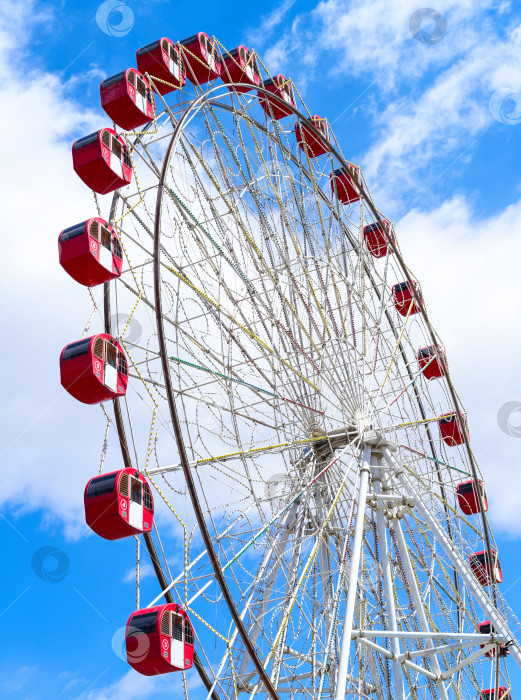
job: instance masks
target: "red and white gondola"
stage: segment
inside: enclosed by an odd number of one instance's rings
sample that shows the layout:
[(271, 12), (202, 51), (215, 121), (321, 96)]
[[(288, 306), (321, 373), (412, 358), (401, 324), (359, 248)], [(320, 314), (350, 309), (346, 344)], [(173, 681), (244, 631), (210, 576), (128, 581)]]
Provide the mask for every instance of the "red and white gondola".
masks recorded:
[(336, 192), (339, 201), (345, 205), (358, 201), (360, 198), (359, 189), (356, 187), (361, 185), (361, 172), (359, 167), (349, 164), (346, 168), (342, 167), (334, 170), (330, 177), (331, 189), (333, 194)]
[[(304, 122), (295, 123), (295, 133), (299, 147), (312, 158), (318, 157), (330, 151), (328, 144), (324, 144), (308, 125)], [(318, 115), (314, 115), (309, 119), (310, 123), (324, 138), (329, 143), (329, 130), (327, 120)]]
[(104, 128), (74, 142), (72, 149), (73, 167), (78, 176), (86, 185), (99, 194), (106, 194), (129, 184), (132, 179), (132, 163), (124, 140), (112, 128)]
[(177, 88), (182, 88), (186, 83), (186, 68), (181, 58), (178, 46), (167, 37), (163, 37), (139, 49), (136, 53), (136, 60), (139, 71), (143, 74), (148, 73), (152, 78), (155, 91), (162, 95), (169, 93)]
[(121, 275), (122, 265), (122, 247), (118, 236), (113, 227), (102, 218), (96, 217), (63, 230), (58, 237), (59, 259), (61, 265), (76, 282), (89, 287), (95, 286), (116, 278)]
[(207, 83), (220, 77), (222, 72), (222, 62), (217, 47), (217, 43), (215, 39), (211, 39), (203, 31), (179, 41), (181, 49), (181, 56), (183, 63), (186, 67), (186, 73), (187, 77), (192, 83), (201, 85)]
[(221, 75), (222, 81), (228, 84), (235, 83), (242, 83), (241, 87), (229, 87), (230, 90), (234, 90), (240, 93), (245, 93), (261, 85), (262, 81), (257, 60), (254, 53), (250, 51), (244, 46), (240, 46), (224, 54), (223, 59), (223, 65)]
[(60, 366), (61, 384), (71, 395), (82, 403), (91, 404), (99, 403), (125, 395), (127, 389), (128, 375), (127, 362), (123, 348), (118, 341), (107, 334), (102, 333), (68, 344), (62, 351), (60, 357)]
[(144, 675), (150, 676), (186, 670), (192, 666), (194, 654), (194, 638), (192, 626), (187, 613), (175, 603), (171, 603), (143, 609), (133, 612), (128, 620), (125, 633), (127, 660), (133, 669)]
[(86, 524), (97, 534), (107, 540), (115, 540), (151, 531), (153, 526), (154, 508), (152, 493), (144, 476), (130, 467), (94, 477), (87, 483), (84, 494), (84, 503)]
[(100, 86), (101, 106), (109, 117), (122, 129), (129, 131), (150, 122), (154, 116), (154, 109), (149, 81), (139, 72), (131, 68), (105, 79)]
[(267, 116), (272, 117), (277, 121), (292, 114), (292, 110), (284, 106), (284, 102), (292, 107), (295, 107), (295, 101), (293, 88), (289, 79), (286, 79), (283, 75), (279, 74), (264, 82), (262, 87), (266, 90), (282, 100), (282, 103), (277, 100), (270, 97), (259, 91), (258, 94), (259, 101)]

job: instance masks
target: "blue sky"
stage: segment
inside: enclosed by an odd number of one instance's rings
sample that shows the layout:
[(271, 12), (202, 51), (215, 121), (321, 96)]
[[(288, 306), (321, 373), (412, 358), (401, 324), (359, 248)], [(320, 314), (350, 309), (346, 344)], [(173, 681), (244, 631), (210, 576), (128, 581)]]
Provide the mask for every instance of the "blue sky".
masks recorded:
[[(346, 157), (362, 166), (377, 205), (395, 224), (405, 259), (420, 280), (434, 325), (445, 340), (452, 376), (467, 409), (476, 457), (487, 479), (490, 509), (511, 606), (521, 614), (521, 568), (519, 550), (521, 532), (520, 441), (500, 428), (496, 414), (506, 401), (521, 400), (519, 318), (521, 238), (521, 10), (513, 1), (441, 0), (434, 7), (446, 20), (446, 31), (436, 44), (428, 40), (435, 24), (425, 23), (423, 41), (411, 35), (410, 18), (421, 6), (410, 0), (308, 1), (263, 2), (262, 7), (242, 2), (181, 4), (162, 0), (128, 0), (129, 33), (116, 37), (102, 31), (95, 20), (100, 2), (3, 2), (0, 12), (0, 95), (4, 108), (0, 117), (4, 139), (2, 171), (6, 268), (2, 282), (6, 301), (3, 366), (13, 368), (4, 377), (2, 474), (0, 529), (4, 544), (3, 598), (0, 613), (4, 634), (0, 666), (0, 695), (9, 698), (84, 698), (92, 700), (176, 695), (171, 678), (152, 683), (129, 672), (118, 648), (119, 632), (135, 602), (132, 569), (135, 542), (108, 543), (90, 535), (82, 522), (83, 487), (97, 467), (105, 423), (100, 410), (74, 405), (59, 386), (57, 358), (63, 344), (78, 334), (87, 309), (83, 293), (72, 287), (57, 262), (56, 238), (61, 228), (91, 216), (92, 198), (71, 172), (70, 145), (75, 138), (107, 122), (99, 104), (99, 81), (135, 63), (135, 50), (164, 34), (176, 41), (202, 29), (230, 48), (242, 42), (256, 49), (270, 69), (292, 77), (312, 111), (328, 117)], [(32, 560), (41, 547), (56, 547), (58, 559), (47, 556), (48, 579), (57, 564), (56, 581), (48, 581)], [(159, 591), (150, 575), (143, 580), (142, 600), (153, 599)], [(176, 540), (168, 544), (174, 558)]]

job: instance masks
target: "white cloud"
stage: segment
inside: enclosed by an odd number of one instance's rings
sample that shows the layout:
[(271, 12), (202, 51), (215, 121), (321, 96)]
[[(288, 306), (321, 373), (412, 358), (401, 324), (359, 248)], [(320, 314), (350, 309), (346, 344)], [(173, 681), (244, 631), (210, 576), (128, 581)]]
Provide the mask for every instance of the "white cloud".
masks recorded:
[(253, 47), (261, 45), (270, 37), (272, 33), (281, 23), (291, 9), (297, 0), (283, 0), (283, 2), (272, 10), (269, 14), (261, 18), (259, 25), (247, 33), (247, 41), (253, 45)]
[(68, 88), (55, 75), (36, 69), (29, 71), (22, 62), (17, 26), (26, 32), (38, 26), (40, 16), (32, 16), (33, 3), (4, 3), (0, 34), (0, 101), (9, 107), (0, 113), (0, 127), (4, 135), (0, 168), (2, 188), (3, 272), (4, 297), (2, 358), (4, 399), (1, 410), (3, 431), (2, 456), (4, 467), (0, 476), (1, 502), (10, 504), (16, 512), (43, 507), (50, 516), (66, 523), (69, 535), (78, 535), (84, 528), (80, 518), (84, 486), (99, 461), (104, 420), (99, 409), (89, 410), (71, 400), (60, 386), (58, 368), (59, 353), (63, 345), (79, 335), (89, 314), (86, 292), (66, 276), (58, 263), (57, 240), (60, 229), (91, 216), (95, 205), (91, 194), (73, 173), (70, 150), (73, 139), (96, 128), (103, 120), (101, 115), (83, 109), (68, 97)]
[[(161, 677), (147, 677), (140, 674), (133, 670), (129, 670), (121, 679), (107, 687), (90, 691), (85, 696), (86, 700), (119, 700), (123, 698), (130, 700), (144, 698), (149, 698), (155, 695), (161, 685), (164, 689), (165, 684)], [(182, 691), (178, 683), (172, 683), (168, 690), (173, 697), (180, 696)]]
[[(185, 696), (181, 674), (175, 673), (152, 677), (146, 677), (130, 669), (122, 678), (109, 686), (93, 690), (84, 695), (85, 700), (119, 700), (123, 698), (127, 700), (139, 700), (143, 698), (162, 698), (166, 696), (176, 698), (184, 698)], [(200, 697), (204, 695), (202, 684), (196, 671), (192, 668), (186, 675), (186, 682), (191, 696)]]
[(27, 683), (38, 671), (38, 667), (22, 666), (12, 673), (10, 677), (2, 681), (1, 686), (5, 693), (12, 694), (16, 693), (18, 694)]
[(521, 493), (510, 485), (518, 483), (520, 440), (503, 434), (497, 423), (497, 411), (509, 400), (521, 400), (521, 377), (518, 367), (521, 354), (521, 328), (516, 315), (520, 294), (519, 261), (521, 257), (521, 199), (489, 219), (477, 220), (471, 206), (463, 197), (458, 196), (431, 211), (414, 210), (396, 225), (403, 256), (420, 281), (430, 319), (446, 346), (451, 377), (468, 412), (471, 438), (475, 455), (485, 476), (490, 505), (490, 517), (497, 531), (521, 536)]

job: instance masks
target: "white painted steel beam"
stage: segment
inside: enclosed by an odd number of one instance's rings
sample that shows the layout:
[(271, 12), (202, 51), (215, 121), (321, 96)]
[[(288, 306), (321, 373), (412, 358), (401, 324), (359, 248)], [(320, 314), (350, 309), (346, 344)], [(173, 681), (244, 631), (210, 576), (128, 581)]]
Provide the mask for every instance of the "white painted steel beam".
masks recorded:
[(489, 643), (501, 644), (506, 642), (506, 638), (501, 635), (458, 632), (459, 633), (433, 632), (424, 633), (422, 632), (408, 632), (397, 630), (368, 630), (356, 629), (352, 631), (352, 638), (365, 637), (378, 637), (383, 638), (396, 636), (401, 638), (422, 639), (428, 637), (433, 639), (440, 638), (444, 639), (467, 640), (473, 640), (478, 643)]
[[(437, 519), (425, 504), (401, 466), (387, 447), (383, 447), (382, 452), (387, 463), (394, 469), (396, 477), (407, 492), (415, 501), (416, 508), (456, 570), (482, 610), (497, 631), (507, 640), (514, 640), (515, 636), (511, 631), (505, 618), (493, 604), (491, 600), (485, 593), (472, 572), (468, 563), (456, 549)], [(521, 649), (516, 645), (511, 645), (510, 651), (517, 664), (521, 669)]]
[[(376, 512), (376, 522), (383, 574), (385, 597), (385, 611), (387, 615), (388, 627), (393, 630), (398, 628), (396, 613), (393, 580), (390, 563), (390, 557), (388, 543), (387, 530), (384, 513), (382, 508), (378, 508)], [(399, 662), (400, 650), (400, 641), (399, 637), (391, 637), (391, 646), (394, 656), (393, 661), (395, 690), (397, 700), (404, 700), (404, 693), (403, 672)], [(381, 475), (373, 476), (373, 485), (375, 492), (378, 496), (382, 496), (382, 490)]]
[(347, 598), (344, 619), (344, 626), (339, 660), (335, 696), (335, 700), (344, 700), (346, 693), (347, 673), (348, 669), (355, 607), (362, 542), (364, 533), (364, 525), (370, 464), (371, 447), (365, 445), (363, 453), (363, 460), (361, 468), (358, 495), (358, 509), (356, 519), (351, 556)]
[[(413, 600), (420, 627), (423, 633), (429, 633), (431, 630), (428, 622), (420, 592), (418, 588), (417, 581), (403, 533), (399, 520), (393, 519), (391, 522), (400, 552), (405, 574)], [(431, 661), (434, 674), (437, 675), (436, 686), (442, 700), (448, 700), (447, 692), (444, 683), (440, 678), (441, 670), (437, 655), (434, 654)], [(429, 649), (434, 650), (434, 645), (431, 637), (425, 637), (425, 646)]]

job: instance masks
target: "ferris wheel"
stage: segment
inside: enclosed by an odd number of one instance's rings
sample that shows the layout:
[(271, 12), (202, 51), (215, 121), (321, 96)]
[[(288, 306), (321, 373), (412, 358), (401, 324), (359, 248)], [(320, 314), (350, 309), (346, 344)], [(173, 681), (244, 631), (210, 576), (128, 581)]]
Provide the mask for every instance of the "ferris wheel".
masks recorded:
[[(157, 599), (129, 605), (126, 642), (128, 664), (144, 675), (180, 672), (186, 698), (367, 698), (386, 699), (511, 698), (507, 658), (520, 665), (519, 623), (499, 592), (502, 575), (499, 554), (487, 521), (486, 490), (470, 447), (466, 413), (450, 379), (446, 353), (429, 320), (420, 285), (402, 258), (393, 224), (376, 209), (360, 168), (345, 159), (325, 117), (311, 114), (291, 80), (270, 73), (256, 54), (242, 46), (230, 51), (202, 32), (177, 43), (165, 37), (137, 51), (137, 65), (101, 83), (101, 104), (114, 124), (74, 142), (73, 169), (94, 192), (93, 217), (60, 233), (60, 263), (78, 283), (88, 287), (93, 307), (82, 337), (66, 345), (60, 357), (61, 381), (70, 394), (84, 403), (100, 404), (108, 422), (104, 439), (121, 447), (121, 463), (106, 466), (104, 447), (98, 472), (85, 488), (86, 523), (99, 535), (112, 540), (133, 536), (146, 547), (159, 583)], [(177, 544), (177, 556), (167, 558), (157, 523)], [(206, 690), (190, 691), (189, 674), (198, 673)]]

